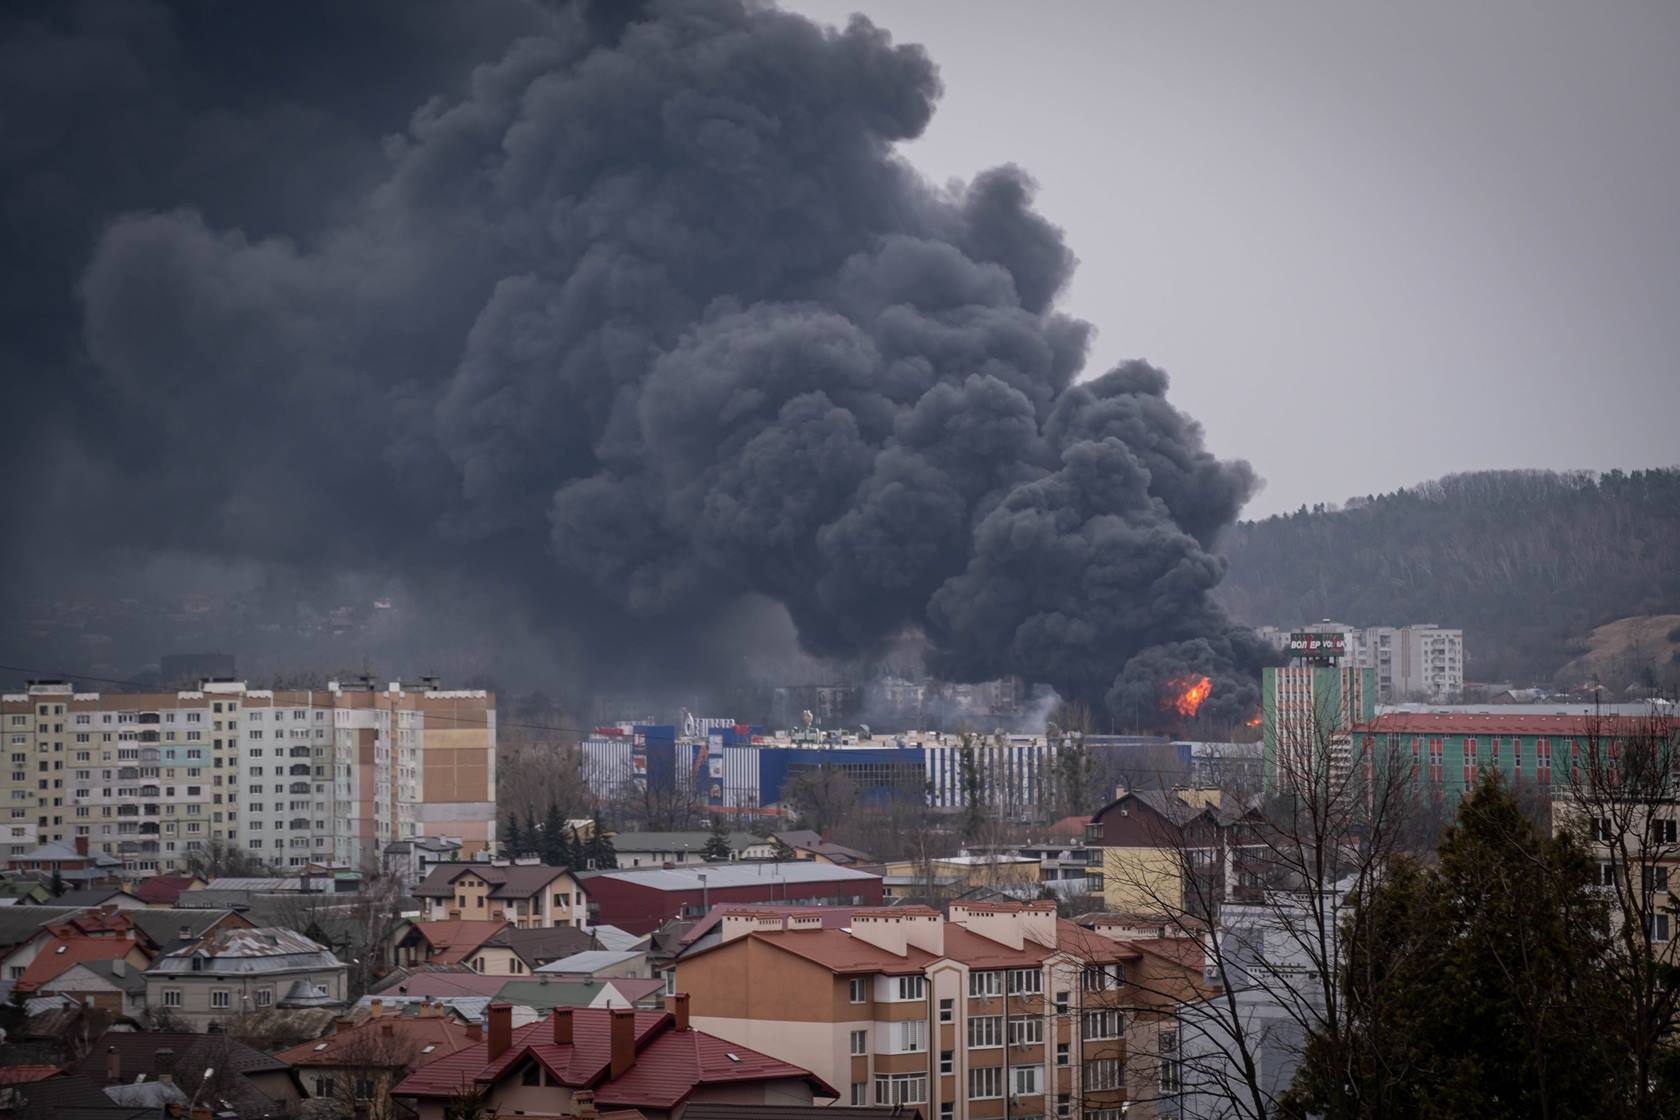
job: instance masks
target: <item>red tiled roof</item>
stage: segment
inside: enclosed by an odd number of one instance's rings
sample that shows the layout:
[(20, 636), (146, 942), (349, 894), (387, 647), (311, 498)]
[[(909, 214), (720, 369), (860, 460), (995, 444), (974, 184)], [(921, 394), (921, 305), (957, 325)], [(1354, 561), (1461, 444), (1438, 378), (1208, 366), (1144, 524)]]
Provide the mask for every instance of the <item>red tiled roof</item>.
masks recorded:
[(16, 990), (23, 992), (33, 991), (49, 983), (84, 961), (101, 961), (122, 959), (139, 946), (136, 942), (118, 938), (56, 938), (45, 942), (22, 976), (15, 983)]
[(1543, 715), (1470, 712), (1465, 713), (1420, 712), (1416, 713), (1388, 713), (1354, 727), (1353, 733), (1516, 735), (1611, 736), (1622, 734), (1651, 734), (1650, 721), (1628, 717), (1577, 715)]
[[(838, 974), (857, 973), (919, 974), (939, 957), (910, 946), (902, 956), (877, 947), (840, 929), (823, 928), (810, 930), (756, 931), (748, 935), (783, 950), (808, 959)], [(948, 948), (952, 926), (946, 926)]]
[(195, 880), (192, 876), (183, 876), (162, 874), (153, 876), (139, 883), (133, 890), (134, 895), (149, 904), (164, 904), (173, 905)]
[(63, 1072), (61, 1067), (50, 1065), (17, 1065), (6, 1067), (0, 1067), (0, 1085), (12, 1085), (30, 1083), (46, 1080)]
[(824, 1096), (835, 1092), (807, 1070), (696, 1030), (674, 1031), (670, 1015), (662, 1011), (634, 1011), (636, 1058), (630, 1069), (616, 1081), (604, 1081), (609, 1062), (611, 1012), (604, 1009), (573, 1010), (573, 1045), (554, 1045), (552, 1017), (515, 1030), (508, 1050), (494, 1061), (487, 1061), (487, 1043), (480, 1043), (415, 1071), (393, 1089), (394, 1096), (438, 1097), (455, 1094), (464, 1085), (494, 1083), (528, 1057), (540, 1063), (559, 1083), (573, 1087), (594, 1086), (598, 1103), (630, 1107), (673, 1108), (700, 1085), (802, 1077), (818, 1085)]
[(457, 963), (469, 956), (487, 940), (507, 927), (506, 921), (450, 919), (439, 921), (415, 923), (414, 927), (431, 947), (430, 963), (448, 964)]
[[(689, 945), (717, 926), (725, 915), (756, 917), (779, 916), (785, 928), (787, 919), (792, 916), (816, 916), (821, 918), (824, 928), (840, 928), (849, 924), (853, 914), (866, 909), (862, 907), (793, 905), (783, 902), (763, 903), (733, 903), (714, 906), (708, 913), (693, 924), (680, 938), (680, 945)], [(905, 908), (904, 913), (925, 908)], [(871, 912), (880, 908), (866, 908)]]
[[(375, 1040), (388, 1029), (390, 1034), (404, 1043), (413, 1051), (413, 1061), (416, 1067), (427, 1065), (471, 1046), (466, 1025), (455, 1019), (443, 1016), (426, 1017), (385, 1014), (377, 1017), (370, 1017), (353, 1026), (339, 1028), (332, 1034), (318, 1040), (306, 1042), (277, 1053), (275, 1058), (294, 1066), (340, 1066), (346, 1064), (345, 1051), (355, 1049), (367, 1040)], [(349, 1056), (353, 1062), (365, 1063), (367, 1050)], [(419, 1052), (428, 1045), (436, 1048), (428, 1055)]]

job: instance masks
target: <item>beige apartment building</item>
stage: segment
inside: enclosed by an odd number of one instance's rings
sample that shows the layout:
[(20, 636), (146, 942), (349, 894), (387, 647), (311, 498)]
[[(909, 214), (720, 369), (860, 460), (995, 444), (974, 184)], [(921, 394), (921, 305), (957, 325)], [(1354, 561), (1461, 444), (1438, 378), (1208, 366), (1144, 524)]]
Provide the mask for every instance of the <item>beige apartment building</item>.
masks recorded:
[(279, 869), (319, 863), (376, 869), (385, 844), (428, 837), (457, 841), (471, 855), (493, 846), (495, 821), (495, 701), (483, 690), (446, 691), (430, 679), (414, 684), (333, 683), (321, 690), (262, 690), (238, 681), (206, 681), (199, 689), (157, 693), (77, 692), (69, 681), (36, 681), (25, 692), (0, 695), (0, 731), (7, 762), (0, 774), (0, 856), (17, 855), (46, 843), (86, 838), (91, 849), (122, 859), (125, 872), (138, 874), (178, 868), (215, 841), (237, 847)]
[(690, 997), (695, 1027), (809, 1069), (840, 1091), (839, 1105), (901, 1104), (918, 1107), (929, 1120), (975, 1120), (1027, 1116), (1117, 1120), (1128, 1106), (1126, 977), (1144, 953), (1057, 917), (1053, 903), (950, 904), (948, 918), (929, 908), (851, 909), (838, 927), (834, 911), (751, 909), (722, 913), (714, 934), (697, 942), (676, 961), (676, 988)]

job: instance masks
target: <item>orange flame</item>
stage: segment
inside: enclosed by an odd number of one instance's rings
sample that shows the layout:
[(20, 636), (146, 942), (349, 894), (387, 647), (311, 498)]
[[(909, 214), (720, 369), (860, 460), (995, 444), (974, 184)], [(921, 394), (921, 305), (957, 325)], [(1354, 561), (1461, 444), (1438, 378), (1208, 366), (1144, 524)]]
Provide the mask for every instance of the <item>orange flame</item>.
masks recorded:
[(1253, 717), (1246, 722), (1246, 727), (1259, 727), (1263, 721), (1262, 713), (1257, 712)]
[(1212, 684), (1208, 677), (1202, 676), (1194, 679), (1185, 677), (1169, 681), (1169, 686), (1174, 690), (1173, 705), (1179, 715), (1187, 718), (1195, 716), (1200, 706), (1211, 692)]

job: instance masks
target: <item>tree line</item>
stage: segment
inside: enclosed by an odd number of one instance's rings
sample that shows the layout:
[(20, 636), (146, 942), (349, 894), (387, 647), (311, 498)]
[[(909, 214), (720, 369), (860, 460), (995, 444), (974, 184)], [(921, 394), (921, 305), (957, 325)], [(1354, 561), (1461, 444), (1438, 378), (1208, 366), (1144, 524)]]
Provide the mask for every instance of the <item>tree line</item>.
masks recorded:
[(1431, 622), (1466, 630), (1467, 676), (1476, 680), (1547, 684), (1567, 661), (1584, 651), (1581, 641), (1594, 627), (1625, 617), (1674, 612), (1680, 602), (1680, 567), (1672, 559), (1680, 550), (1680, 468), (1627, 472), (1492, 471), (1458, 474), (1392, 493), (1351, 499), (1340, 508), (1321, 505), (1232, 527), (1221, 544), (1230, 569), (1217, 594), (1236, 617), (1252, 624), (1293, 625), (1329, 618), (1360, 626)]

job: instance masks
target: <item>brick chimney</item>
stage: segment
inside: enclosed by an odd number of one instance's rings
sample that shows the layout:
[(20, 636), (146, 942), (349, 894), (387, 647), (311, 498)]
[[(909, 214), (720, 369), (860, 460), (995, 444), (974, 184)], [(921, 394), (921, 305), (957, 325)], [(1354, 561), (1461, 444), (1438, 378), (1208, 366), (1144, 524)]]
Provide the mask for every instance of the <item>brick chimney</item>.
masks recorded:
[(482, 1026), (479, 1022), (475, 1021), (467, 1024), (466, 1035), (467, 1041), (474, 1044), (483, 1041), (483, 1033)]
[(74, 839), (75, 850), (79, 856), (85, 857), (89, 855), (89, 839), (85, 836), (76, 836)]
[(618, 1078), (631, 1069), (635, 1061), (635, 1011), (631, 1009), (612, 1009), (610, 1013), (610, 1057), (609, 1080)]
[(574, 1025), (573, 1018), (573, 1009), (569, 1007), (562, 1008), (556, 1007), (553, 1013), (552, 1029), (553, 1044), (561, 1046), (572, 1045)]
[(105, 1070), (107, 1084), (116, 1085), (121, 1083), (122, 1067), (120, 1055), (114, 1046), (108, 1046), (106, 1051)]
[(585, 1089), (579, 1089), (574, 1092), (572, 1106), (572, 1116), (577, 1120), (596, 1120), (599, 1115), (593, 1090)]
[(512, 1026), (511, 1022), (512, 1006), (507, 1003), (494, 1003), (488, 1008), (488, 1059), (493, 1061), (502, 1055), (511, 1045)]
[(369, 1013), (370, 1017), (376, 1019), (381, 1017), (383, 1013), (383, 1001), (379, 998), (374, 998), (370, 1000)]
[(673, 1029), (677, 1031), (685, 1031), (690, 1029), (690, 1017), (689, 1013), (690, 997), (688, 993), (677, 993), (666, 998), (666, 1008), (673, 1018)]

